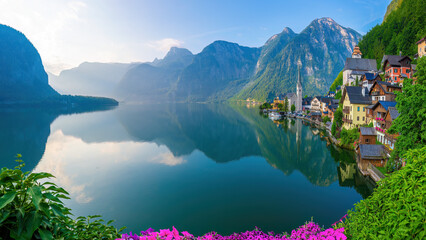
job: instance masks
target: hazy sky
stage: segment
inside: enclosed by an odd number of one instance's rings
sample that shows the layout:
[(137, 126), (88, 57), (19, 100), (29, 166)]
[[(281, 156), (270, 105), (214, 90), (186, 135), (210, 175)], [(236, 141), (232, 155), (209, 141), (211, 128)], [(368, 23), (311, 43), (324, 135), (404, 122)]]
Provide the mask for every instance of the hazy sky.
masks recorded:
[(187, 48), (194, 53), (198, 53), (207, 45), (216, 40), (224, 40), (238, 43), (246, 46), (259, 47), (272, 35), (281, 32), (283, 28), (288, 26), (296, 32), (301, 32), (314, 18), (331, 17), (342, 26), (352, 28), (363, 34), (376, 24), (381, 22), (390, 0), (264, 0), (260, 1), (240, 0), (88, 0), (0, 0), (0, 23), (8, 25), (24, 33), (39, 51), (47, 71), (57, 73), (63, 69), (74, 67), (85, 61), (118, 62), (152, 61), (155, 57), (162, 58), (171, 46), (178, 46)]

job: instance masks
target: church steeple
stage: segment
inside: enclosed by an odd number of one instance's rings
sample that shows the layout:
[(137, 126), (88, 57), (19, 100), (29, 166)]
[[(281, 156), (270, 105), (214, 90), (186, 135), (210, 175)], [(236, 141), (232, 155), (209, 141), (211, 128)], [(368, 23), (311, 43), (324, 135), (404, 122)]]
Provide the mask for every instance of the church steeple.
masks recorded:
[(301, 77), (300, 68), (301, 64), (299, 61), (298, 66), (298, 77), (296, 89), (297, 100), (295, 105), (296, 109), (296, 111), (302, 111), (302, 90)]

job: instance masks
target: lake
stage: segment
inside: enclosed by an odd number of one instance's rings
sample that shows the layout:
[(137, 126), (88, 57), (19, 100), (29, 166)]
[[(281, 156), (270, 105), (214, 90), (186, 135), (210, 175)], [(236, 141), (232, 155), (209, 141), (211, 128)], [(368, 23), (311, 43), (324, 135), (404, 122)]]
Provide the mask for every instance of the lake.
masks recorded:
[(222, 234), (252, 230), (256, 226), (265, 231), (290, 231), (312, 218), (316, 222), (327, 227), (341, 218), (355, 203), (370, 195), (372, 187), (357, 171), (353, 153), (326, 144), (318, 135), (313, 134), (314, 128), (298, 120), (285, 120), (278, 124), (260, 115), (257, 109), (243, 106), (220, 104), (166, 104), (124, 105), (105, 111), (89, 111), (82, 113), (36, 109), (16, 110), (0, 110), (0, 166), (14, 167), (13, 156), (22, 153), (28, 171), (49, 172), (56, 176), (55, 182), (70, 192), (72, 199), (65, 202), (76, 216), (100, 214), (105, 220), (116, 219), (115, 226), (127, 226), (127, 231), (139, 232), (150, 227), (155, 229), (175, 227), (199, 235), (211, 231), (216, 231)]

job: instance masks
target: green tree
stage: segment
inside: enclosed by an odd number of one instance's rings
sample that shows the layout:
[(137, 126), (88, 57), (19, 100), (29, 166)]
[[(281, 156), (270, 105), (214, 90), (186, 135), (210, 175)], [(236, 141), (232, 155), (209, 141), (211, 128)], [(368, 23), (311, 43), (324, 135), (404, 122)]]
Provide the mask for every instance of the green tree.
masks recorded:
[(291, 107), (291, 112), (294, 112), (296, 108), (294, 104), (292, 104)]
[(332, 135), (335, 136), (336, 132), (336, 124), (334, 120), (332, 124), (331, 131)]
[(340, 129), (343, 124), (343, 112), (341, 107), (339, 107), (336, 111), (334, 115), (334, 122), (335, 122), (337, 127)]
[(332, 120), (327, 116), (325, 116), (322, 118), (324, 123), (330, 122)]
[(304, 98), (308, 98), (308, 95), (305, 95)]
[(288, 104), (289, 105), (288, 99), (289, 98), (285, 97), (284, 107), (284, 111), (287, 112), (288, 112), (289, 108)]
[(277, 106), (277, 107), (279, 110), (283, 110), (284, 106), (282, 103), (279, 103)]
[(412, 79), (408, 79), (404, 80), (403, 85), (402, 92), (397, 94), (396, 100), (397, 104), (396, 107), (400, 115), (393, 121), (391, 128), (387, 131), (393, 134), (398, 133), (400, 134), (395, 144), (395, 148), (392, 154), (392, 159), (396, 159), (399, 157), (404, 155), (409, 149), (418, 148), (426, 145), (426, 68), (426, 58), (424, 57), (419, 59), (417, 66), (417, 71), (415, 75), (418, 79), (414, 84)]
[(426, 146), (418, 149), (408, 151), (404, 156), (407, 160), (407, 165), (403, 168), (387, 177), (379, 182), (378, 186), (374, 191), (372, 195), (356, 204), (354, 210), (348, 211), (348, 216), (345, 223), (341, 223), (339, 227), (345, 227), (345, 235), (350, 239), (356, 240), (360, 239), (409, 239), (418, 240), (425, 239), (426, 235), (425, 221), (426, 211), (425, 205), (426, 187), (426, 178), (424, 173), (426, 172)]

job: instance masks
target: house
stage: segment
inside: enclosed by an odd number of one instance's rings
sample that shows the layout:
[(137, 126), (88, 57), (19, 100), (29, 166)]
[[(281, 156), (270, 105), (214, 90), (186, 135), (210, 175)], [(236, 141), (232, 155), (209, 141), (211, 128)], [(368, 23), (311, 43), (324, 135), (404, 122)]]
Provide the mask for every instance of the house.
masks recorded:
[(367, 88), (370, 90), (375, 81), (382, 81), (382, 79), (378, 73), (366, 73), (362, 76), (361, 81), (362, 87)]
[(385, 143), (385, 136), (386, 126), (385, 117), (387, 113), (389, 107), (394, 107), (396, 106), (396, 102), (386, 101), (379, 101), (372, 106), (373, 114), (373, 119), (372, 117), (373, 123), (373, 128), (374, 126), (377, 132), (377, 140), (381, 143)]
[(360, 144), (357, 148), (359, 164), (360, 169), (363, 171), (367, 171), (369, 163), (377, 167), (384, 167), (386, 163), (387, 159), (387, 156), (384, 145), (366, 144)]
[(332, 104), (337, 100), (338, 102), (338, 100), (331, 97), (318, 97), (320, 101), (320, 112), (321, 112), (323, 117), (326, 116), (328, 116), (328, 109), (327, 107)]
[(335, 96), (335, 92), (333, 91), (329, 91), (326, 96), (326, 97), (330, 97), (334, 98)]
[(372, 86), (370, 90), (369, 95), (371, 96), (373, 104), (377, 102), (378, 101), (395, 101), (396, 96), (396, 92), (402, 92), (402, 87), (399, 85), (381, 81), (376, 81)]
[(417, 54), (419, 58), (420, 58), (426, 55), (426, 36), (424, 37), (417, 42), (418, 49), (418, 53)]
[(366, 123), (366, 107), (371, 105), (371, 99), (368, 93), (368, 89), (356, 86), (346, 86), (343, 90), (342, 97), (340, 101), (343, 105), (343, 126), (346, 130), (354, 127), (358, 127)]
[(338, 104), (330, 104), (332, 105), (328, 105), (327, 108), (328, 116), (332, 121), (333, 123), (334, 119), (334, 114), (339, 106)]
[(313, 98), (311, 97), (306, 97), (308, 98), (303, 98), (302, 101), (302, 110), (305, 111), (310, 110), (311, 108), (311, 102)]
[(394, 149), (394, 145), (399, 134), (398, 133), (394, 134), (390, 134), (387, 130), (391, 127), (392, 123), (399, 115), (399, 114), (398, 110), (394, 107), (389, 107), (385, 115), (385, 133), (383, 145), (384, 143), (388, 148), (392, 150)]
[(358, 47), (356, 46), (353, 53), (351, 58), (347, 58), (345, 64), (343, 72), (343, 85), (349, 86), (354, 84), (357, 80), (360, 81), (362, 77), (365, 73), (376, 73), (377, 71), (377, 64), (375, 59), (362, 59), (361, 57), (362, 53), (360, 52)]
[(316, 121), (320, 121), (320, 122), (322, 121), (321, 112), (316, 112), (314, 111), (310, 113), (311, 117), (312, 120)]
[(408, 56), (404, 56), (400, 55), (384, 55), (384, 56), (381, 63), (382, 64), (382, 68), (385, 73), (385, 81), (395, 84), (402, 84), (404, 78), (412, 78), (411, 60)]
[(314, 97), (311, 102), (311, 108), (310, 108), (312, 112), (320, 112), (321, 108), (321, 104), (320, 99), (322, 97)]
[(359, 140), (360, 140), (359, 144), (376, 144), (376, 138), (377, 134), (375, 129), (372, 127), (360, 127), (359, 133), (360, 131), (360, 136)]

